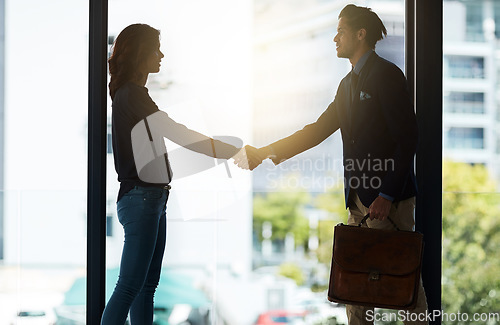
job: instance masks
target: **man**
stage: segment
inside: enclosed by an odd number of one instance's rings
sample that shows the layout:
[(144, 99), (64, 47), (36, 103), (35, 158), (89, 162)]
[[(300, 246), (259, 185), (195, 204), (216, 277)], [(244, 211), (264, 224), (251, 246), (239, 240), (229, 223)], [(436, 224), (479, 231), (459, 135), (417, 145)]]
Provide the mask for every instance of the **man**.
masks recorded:
[[(350, 59), (353, 69), (341, 81), (334, 100), (316, 122), (308, 125), (290, 136), (259, 149), (247, 146), (245, 155), (241, 155), (234, 160), (239, 166), (253, 169), (267, 157), (277, 164), (319, 144), (340, 128), (343, 142), (345, 195), (346, 206), (349, 210), (348, 224), (358, 224), (365, 214), (369, 213), (370, 217), (367, 221), (367, 227), (382, 229), (394, 229), (387, 216), (403, 230), (413, 230), (414, 222), (413, 212), (415, 206), (416, 184), (414, 172), (414, 157), (417, 145), (417, 125), (412, 103), (410, 99), (404, 74), (392, 63), (378, 56), (374, 51), (376, 42), (382, 39), (387, 32), (381, 20), (371, 9), (350, 4), (340, 12), (337, 33), (333, 40), (336, 44), (337, 57)], [(372, 324), (366, 320), (367, 312), (370, 308), (346, 305), (349, 324)], [(425, 314), (427, 307), (425, 295), (422, 285), (420, 285), (417, 308), (410, 312)], [(427, 322), (415, 322), (405, 321), (405, 324), (427, 324)]]

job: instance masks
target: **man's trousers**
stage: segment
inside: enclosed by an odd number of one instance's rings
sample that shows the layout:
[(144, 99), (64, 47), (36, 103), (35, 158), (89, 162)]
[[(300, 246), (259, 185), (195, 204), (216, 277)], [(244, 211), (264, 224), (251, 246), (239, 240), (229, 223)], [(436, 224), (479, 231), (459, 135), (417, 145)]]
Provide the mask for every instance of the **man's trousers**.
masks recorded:
[[(393, 203), (389, 215), (392, 221), (397, 225), (399, 229), (413, 231), (414, 229), (414, 218), (415, 198), (413, 197), (408, 199)], [(427, 305), (425, 293), (422, 284), (422, 280), (420, 283), (416, 308), (400, 314), (406, 319), (397, 318), (403, 321), (405, 325), (414, 324), (422, 325), (428, 323), (425, 319), (427, 311)], [(349, 325), (362, 325), (373, 324), (374, 315), (374, 309), (370, 307), (359, 306), (355, 305), (346, 305), (346, 309)], [(364, 216), (369, 213), (369, 208), (365, 207), (361, 202), (357, 194), (355, 193), (349, 197), (348, 204), (349, 208), (348, 225), (358, 225)], [(367, 222), (362, 226), (377, 229), (396, 230), (391, 222), (386, 219), (382, 221), (375, 219), (373, 220), (367, 219)], [(400, 260), (404, 264), (404, 257)], [(415, 322), (410, 319), (417, 319)], [(408, 313), (413, 314), (408, 317)], [(420, 322), (418, 319), (423, 319)]]

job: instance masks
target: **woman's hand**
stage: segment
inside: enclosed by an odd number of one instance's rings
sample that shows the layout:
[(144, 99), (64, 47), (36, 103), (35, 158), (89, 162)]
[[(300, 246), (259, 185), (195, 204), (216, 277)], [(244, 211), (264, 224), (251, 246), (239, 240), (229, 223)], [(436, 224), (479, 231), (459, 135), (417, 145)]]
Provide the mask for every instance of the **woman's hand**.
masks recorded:
[(239, 151), (234, 157), (233, 155), (234, 162), (238, 167), (249, 170), (253, 170), (265, 160), (267, 157), (262, 149), (258, 149), (249, 145), (247, 145)]

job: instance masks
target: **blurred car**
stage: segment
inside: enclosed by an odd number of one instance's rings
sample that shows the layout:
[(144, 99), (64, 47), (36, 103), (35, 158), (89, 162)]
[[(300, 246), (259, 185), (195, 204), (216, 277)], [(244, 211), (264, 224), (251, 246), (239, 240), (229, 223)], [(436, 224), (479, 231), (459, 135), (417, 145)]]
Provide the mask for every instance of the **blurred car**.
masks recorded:
[(11, 325), (56, 325), (56, 317), (54, 313), (50, 310), (20, 310), (13, 318), (10, 322)]
[(308, 324), (321, 324), (326, 320), (335, 320), (335, 324), (341, 325), (348, 324), (347, 313), (346, 315), (345, 307), (346, 306), (331, 302), (326, 299), (326, 295), (321, 294), (308, 298), (310, 299), (305, 299), (295, 302), (297, 303), (293, 306), (294, 310), (303, 310), (307, 312), (307, 315), (304, 321)]
[(268, 311), (264, 313), (260, 314), (255, 324), (256, 325), (272, 325), (291, 324), (296, 325), (301, 324), (305, 324), (304, 320), (307, 312), (303, 311), (297, 311), (297, 312), (285, 310), (274, 310), (272, 311)]

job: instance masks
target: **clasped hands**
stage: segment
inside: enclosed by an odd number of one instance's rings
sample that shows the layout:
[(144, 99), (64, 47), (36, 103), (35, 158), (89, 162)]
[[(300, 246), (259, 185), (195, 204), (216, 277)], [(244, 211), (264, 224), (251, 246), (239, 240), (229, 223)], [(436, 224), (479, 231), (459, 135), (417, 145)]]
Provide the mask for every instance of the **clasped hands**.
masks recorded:
[(265, 147), (259, 149), (249, 145), (244, 146), (237, 154), (233, 156), (234, 162), (237, 166), (243, 169), (252, 170), (262, 163), (262, 161), (270, 156), (267, 151)]

